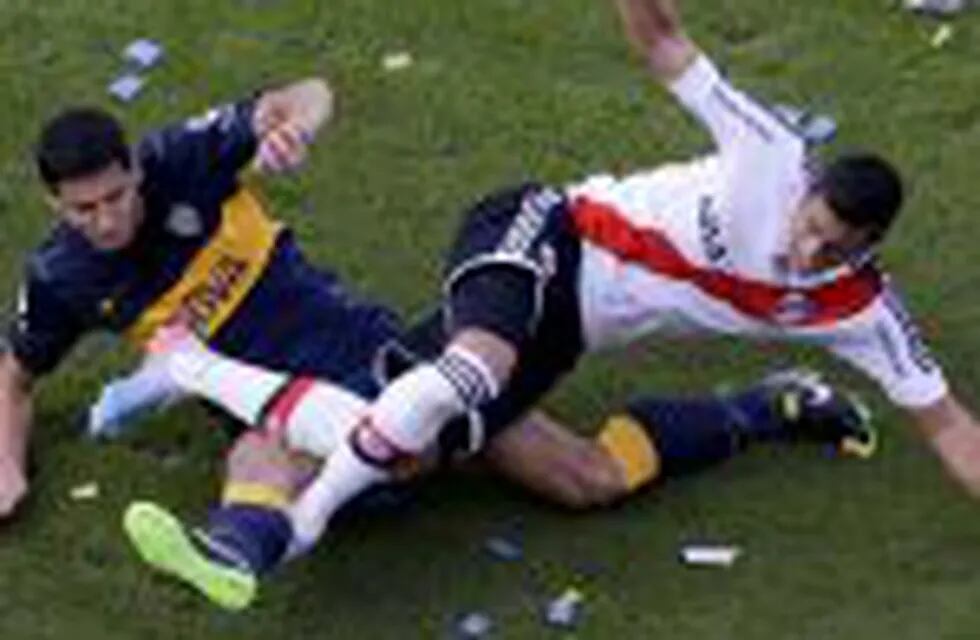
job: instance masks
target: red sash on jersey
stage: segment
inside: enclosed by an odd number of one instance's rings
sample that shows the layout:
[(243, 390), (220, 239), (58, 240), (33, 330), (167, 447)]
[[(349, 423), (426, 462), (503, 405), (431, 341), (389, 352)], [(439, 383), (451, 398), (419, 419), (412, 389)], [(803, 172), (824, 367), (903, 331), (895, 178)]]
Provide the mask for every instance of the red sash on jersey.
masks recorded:
[(786, 326), (814, 326), (839, 321), (859, 312), (872, 302), (882, 289), (884, 279), (873, 264), (867, 264), (858, 270), (825, 284), (808, 288), (782, 286), (745, 278), (718, 270), (695, 265), (682, 254), (663, 233), (655, 229), (641, 229), (634, 226), (613, 207), (578, 197), (570, 208), (573, 227), (579, 236), (610, 252), (623, 261), (640, 264), (655, 273), (672, 279), (687, 281), (708, 295), (724, 301), (742, 313), (760, 320)]

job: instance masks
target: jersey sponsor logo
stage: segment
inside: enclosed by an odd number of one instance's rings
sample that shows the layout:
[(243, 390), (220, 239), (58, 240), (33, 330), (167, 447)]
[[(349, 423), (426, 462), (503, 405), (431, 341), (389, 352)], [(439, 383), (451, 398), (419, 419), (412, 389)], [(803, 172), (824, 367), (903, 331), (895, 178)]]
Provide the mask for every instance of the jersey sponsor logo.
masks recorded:
[(698, 210), (698, 222), (701, 240), (708, 261), (713, 265), (720, 268), (730, 267), (729, 252), (723, 238), (723, 233), (720, 221), (713, 211), (714, 199), (710, 196), (705, 196), (700, 199)]
[(191, 205), (184, 203), (179, 203), (174, 205), (169, 213), (165, 224), (169, 232), (176, 236), (183, 238), (192, 238), (203, 233), (203, 222), (200, 213)]
[(207, 335), (209, 320), (219, 312), (223, 303), (232, 297), (248, 271), (249, 265), (248, 260), (229, 255), (221, 255), (213, 267), (208, 271), (207, 279), (190, 290), (183, 298), (181, 304), (180, 320), (194, 329), (196, 333)]
[(281, 226), (268, 218), (259, 200), (244, 188), (223, 204), (221, 223), (208, 243), (200, 249), (177, 282), (142, 313), (126, 332), (127, 337), (139, 344), (145, 343), (159, 327), (174, 321), (186, 323), (202, 337), (213, 336), (231, 316), (260, 278), (269, 260)]

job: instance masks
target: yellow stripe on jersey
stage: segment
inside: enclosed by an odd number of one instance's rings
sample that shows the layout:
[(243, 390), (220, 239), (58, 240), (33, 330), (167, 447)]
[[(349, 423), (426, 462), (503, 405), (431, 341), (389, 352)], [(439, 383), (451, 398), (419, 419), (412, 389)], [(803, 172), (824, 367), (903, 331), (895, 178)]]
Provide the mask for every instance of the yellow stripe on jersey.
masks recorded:
[(201, 337), (209, 337), (215, 334), (228, 319), (259, 279), (268, 263), (282, 225), (269, 218), (261, 201), (248, 190), (243, 188), (223, 203), (220, 225), (208, 243), (201, 248), (186, 268), (182, 277), (141, 314), (126, 332), (127, 338), (141, 346), (151, 337), (158, 328), (174, 320), (186, 321)]
[(615, 459), (622, 469), (629, 489), (633, 490), (656, 478), (660, 474), (661, 460), (654, 444), (644, 428), (630, 417), (623, 415), (615, 415), (606, 420), (598, 436), (598, 443)]

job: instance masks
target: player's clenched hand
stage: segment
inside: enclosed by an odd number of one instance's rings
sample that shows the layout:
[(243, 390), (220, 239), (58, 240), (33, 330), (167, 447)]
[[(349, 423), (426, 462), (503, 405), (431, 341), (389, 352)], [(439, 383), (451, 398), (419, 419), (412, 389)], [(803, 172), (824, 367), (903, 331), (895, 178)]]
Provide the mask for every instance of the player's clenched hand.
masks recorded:
[(616, 0), (626, 36), (633, 47), (645, 60), (658, 79), (667, 82), (672, 82), (681, 76), (698, 56), (698, 49), (683, 31), (674, 3), (670, 0)]
[(0, 518), (6, 518), (13, 514), (14, 510), (27, 494), (27, 482), (21, 465), (8, 457), (0, 457)]
[(958, 425), (946, 428), (933, 437), (932, 444), (942, 460), (949, 473), (975, 498), (980, 498), (980, 429), (973, 425)]
[(307, 160), (309, 135), (296, 124), (291, 121), (286, 121), (272, 128), (260, 138), (255, 162), (257, 170), (264, 173), (280, 173), (297, 169)]

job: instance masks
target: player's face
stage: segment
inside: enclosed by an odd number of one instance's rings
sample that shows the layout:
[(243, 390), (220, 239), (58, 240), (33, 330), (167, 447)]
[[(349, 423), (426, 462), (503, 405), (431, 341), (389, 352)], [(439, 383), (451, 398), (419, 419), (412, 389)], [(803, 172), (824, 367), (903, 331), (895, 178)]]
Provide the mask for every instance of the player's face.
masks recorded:
[(137, 170), (126, 169), (120, 163), (113, 163), (106, 168), (90, 175), (61, 181), (54, 196), (55, 206), (65, 221), (80, 232), (98, 249), (106, 251), (118, 250), (127, 246), (135, 236), (143, 217), (143, 207), (139, 189), (139, 174)]
[(816, 195), (806, 199), (791, 220), (789, 246), (789, 262), (792, 269), (798, 272), (811, 272), (833, 267), (846, 262), (868, 246), (868, 232), (853, 227), (840, 219), (822, 197)]

